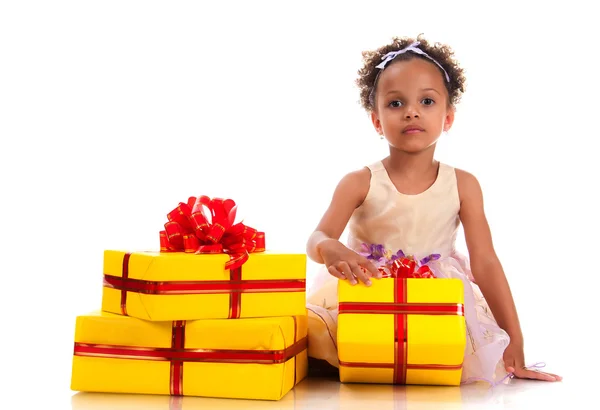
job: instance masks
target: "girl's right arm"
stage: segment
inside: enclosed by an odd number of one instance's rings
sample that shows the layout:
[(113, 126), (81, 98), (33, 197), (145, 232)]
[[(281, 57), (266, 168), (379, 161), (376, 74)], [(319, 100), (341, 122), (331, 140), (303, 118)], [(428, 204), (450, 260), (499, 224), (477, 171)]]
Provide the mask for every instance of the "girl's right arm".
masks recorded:
[(336, 188), (329, 206), (315, 230), (311, 235), (307, 244), (307, 254), (313, 261), (326, 265), (330, 274), (343, 280), (347, 279), (353, 284), (357, 284), (357, 279), (370, 286), (370, 277), (380, 277), (380, 272), (369, 260), (342, 244), (339, 239), (355, 209), (361, 205), (366, 197), (370, 184), (370, 171), (368, 167), (348, 174), (341, 179)]

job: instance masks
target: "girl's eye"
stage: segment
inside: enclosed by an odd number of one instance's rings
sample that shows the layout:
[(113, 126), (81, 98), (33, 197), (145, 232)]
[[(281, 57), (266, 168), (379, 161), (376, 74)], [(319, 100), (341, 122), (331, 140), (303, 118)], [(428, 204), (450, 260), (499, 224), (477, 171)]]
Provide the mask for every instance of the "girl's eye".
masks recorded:
[(423, 104), (427, 106), (433, 105), (436, 102), (433, 99), (429, 98), (424, 98), (422, 101)]
[(391, 107), (397, 108), (402, 106), (402, 102), (398, 100), (395, 100), (389, 103), (390, 108)]

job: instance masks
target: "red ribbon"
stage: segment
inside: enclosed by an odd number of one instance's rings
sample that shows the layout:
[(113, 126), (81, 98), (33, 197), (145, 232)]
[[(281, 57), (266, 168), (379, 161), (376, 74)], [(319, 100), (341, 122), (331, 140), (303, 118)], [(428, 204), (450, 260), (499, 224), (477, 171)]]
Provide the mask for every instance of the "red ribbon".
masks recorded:
[(126, 277), (126, 271), (124, 270), (123, 277), (105, 274), (104, 279), (103, 286), (127, 292), (133, 292), (142, 294), (159, 295), (177, 295), (210, 294), (254, 293), (305, 292), (306, 284), (305, 279), (228, 280), (208, 281), (152, 281), (130, 278)]
[(234, 224), (237, 206), (232, 199), (212, 198), (205, 196), (190, 197), (186, 203), (180, 202), (178, 206), (167, 215), (168, 221), (164, 226), (166, 230), (160, 231), (160, 242), (161, 252), (172, 252), (183, 251), (189, 253), (225, 253), (230, 255), (230, 259), (225, 265), (225, 269), (233, 270), (242, 266), (249, 259), (249, 253), (265, 251), (265, 234), (241, 223)]
[[(177, 396), (183, 395), (183, 362), (182, 358), (171, 358), (170, 369), (170, 394)], [(174, 321), (172, 324), (171, 347), (171, 351), (181, 351), (185, 346), (185, 329), (186, 321)]]

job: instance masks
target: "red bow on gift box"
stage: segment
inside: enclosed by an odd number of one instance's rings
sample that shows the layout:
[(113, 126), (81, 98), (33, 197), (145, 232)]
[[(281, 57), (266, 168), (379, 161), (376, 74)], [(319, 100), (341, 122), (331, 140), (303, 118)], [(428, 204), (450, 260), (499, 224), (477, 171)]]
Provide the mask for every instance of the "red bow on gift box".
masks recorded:
[(382, 277), (409, 278), (435, 278), (435, 276), (428, 265), (422, 265), (417, 268), (417, 262), (411, 257), (401, 257), (392, 261), (390, 265), (387, 269), (381, 267)]
[(165, 225), (165, 230), (160, 232), (160, 238), (161, 252), (172, 252), (183, 251), (189, 253), (225, 253), (230, 255), (230, 260), (225, 264), (225, 269), (233, 270), (243, 265), (249, 259), (249, 253), (256, 252), (261, 252), (265, 250), (265, 234), (241, 223), (234, 224), (237, 206), (232, 199), (212, 198), (205, 196), (199, 197), (190, 197), (186, 203), (180, 202), (178, 206), (167, 215), (168, 221)]

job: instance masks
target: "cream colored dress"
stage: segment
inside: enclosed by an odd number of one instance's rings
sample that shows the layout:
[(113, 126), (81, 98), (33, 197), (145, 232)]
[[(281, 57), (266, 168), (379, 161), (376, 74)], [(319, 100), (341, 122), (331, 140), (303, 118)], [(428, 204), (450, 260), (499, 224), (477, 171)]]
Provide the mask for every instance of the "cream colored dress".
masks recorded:
[[(502, 355), (510, 340), (508, 334), (498, 326), (471, 273), (468, 258), (456, 251), (455, 244), (460, 221), (458, 216), (460, 206), (455, 169), (440, 162), (437, 179), (429, 189), (417, 195), (402, 194), (396, 189), (381, 161), (368, 166), (371, 172), (370, 187), (363, 204), (355, 210), (349, 221), (348, 247), (359, 253), (365, 251), (363, 244), (380, 244), (393, 253), (400, 250), (419, 259), (435, 253), (442, 255), (439, 259), (428, 264), (437, 277), (460, 278), (465, 286), (465, 315), (467, 326), (467, 340), (462, 378), (463, 384), (482, 379), (494, 384), (506, 378)], [(339, 367), (336, 339), (337, 327), (337, 278), (331, 276), (323, 265), (307, 295), (307, 306), (309, 314), (309, 357), (325, 360), (335, 367)]]

